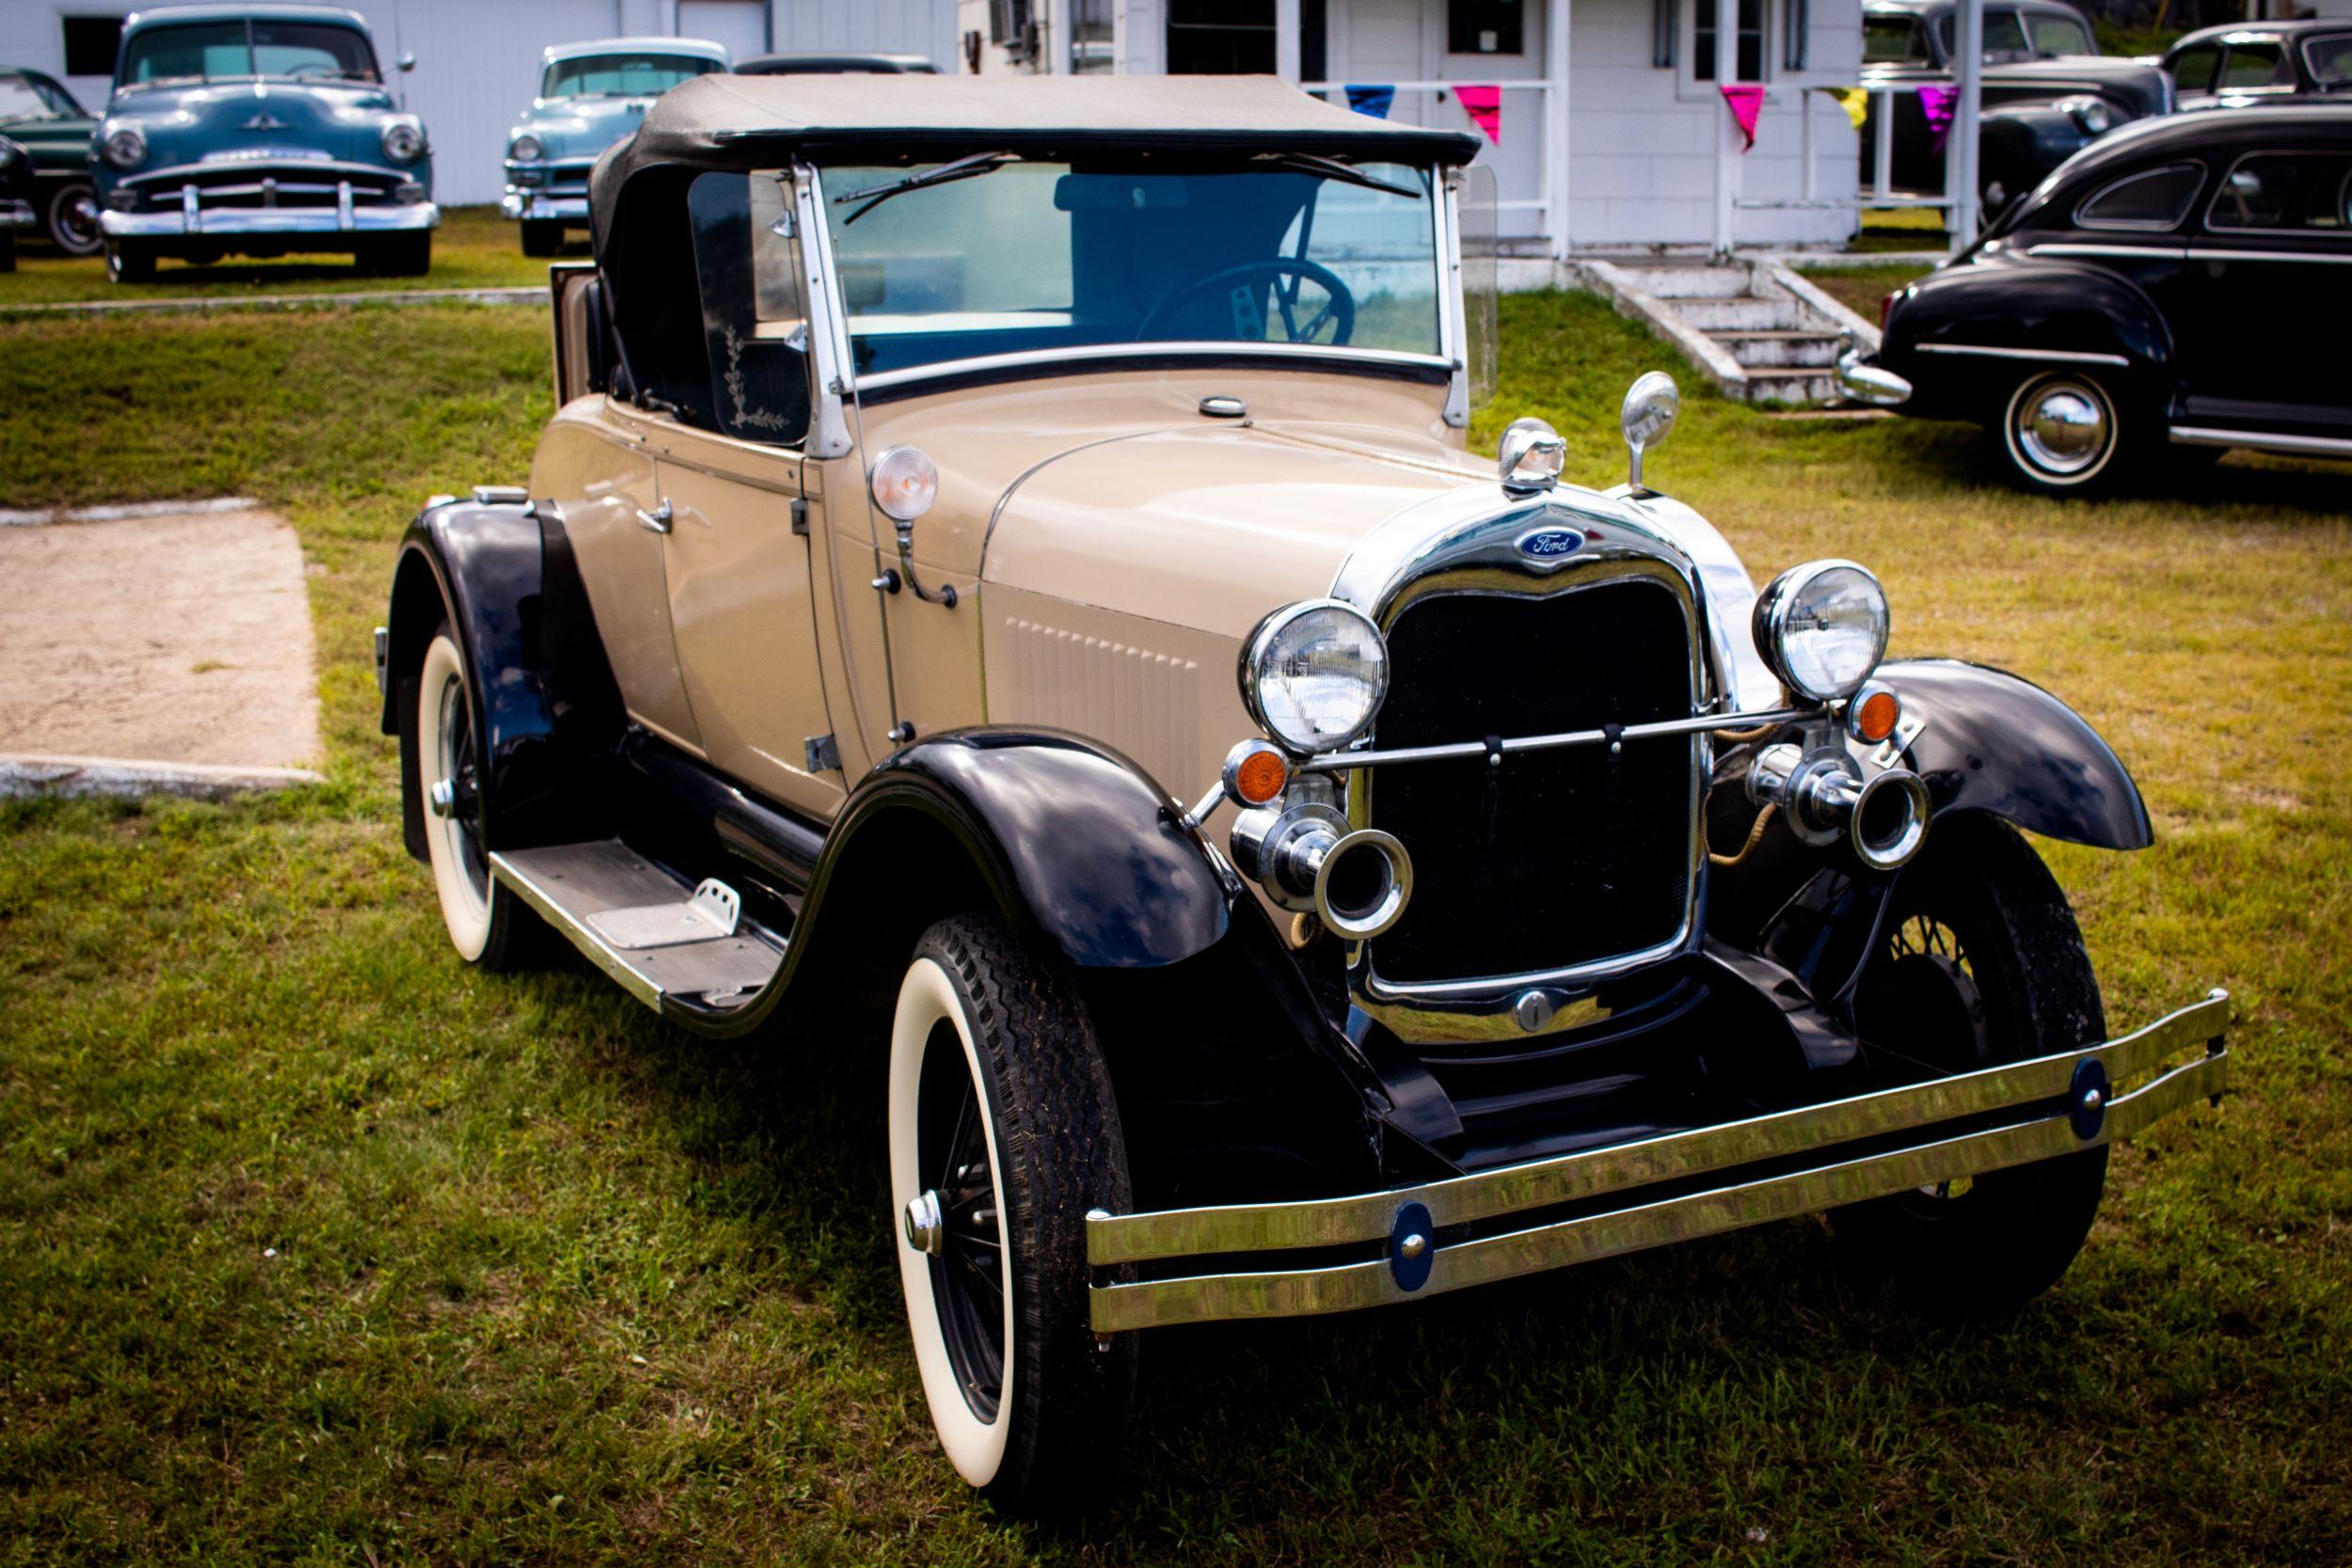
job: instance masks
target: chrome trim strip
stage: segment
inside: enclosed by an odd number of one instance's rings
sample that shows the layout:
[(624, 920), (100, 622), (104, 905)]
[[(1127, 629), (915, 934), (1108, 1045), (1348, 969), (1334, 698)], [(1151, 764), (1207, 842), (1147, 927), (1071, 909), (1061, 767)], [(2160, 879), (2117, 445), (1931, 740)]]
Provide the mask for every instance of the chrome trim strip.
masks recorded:
[(2300, 262), (2352, 266), (2352, 253), (2337, 253), (2273, 251), (2255, 251), (2192, 246), (2187, 253), (2191, 262), (2208, 261), (2224, 261)]
[[(1286, 1218), (1334, 1216), (1338, 1240), (1385, 1241), (1403, 1204), (1427, 1202), (1438, 1227), (1679, 1175), (1702, 1174), (1839, 1139), (1923, 1127), (1954, 1115), (2031, 1103), (2064, 1095), (2083, 1059), (2103, 1059), (2115, 1079), (2152, 1069), (2173, 1053), (2202, 1042), (2208, 1053), (2109, 1101), (2096, 1133), (2080, 1137), (2067, 1113), (1438, 1248), (1426, 1285), (1406, 1292), (1386, 1259), (1315, 1269), (1096, 1284), (1090, 1290), (1091, 1325), (1100, 1333), (1232, 1318), (1311, 1315), (1391, 1304), (1849, 1204), (1933, 1182), (2044, 1160), (2122, 1139), (2227, 1087), (2226, 996), (2217, 991), (2205, 1001), (2103, 1046), (1797, 1112), (1409, 1189), (1316, 1203), (1088, 1218), (1089, 1263), (1097, 1266), (1185, 1254), (1139, 1246), (1120, 1227), (1195, 1227), (1196, 1253), (1248, 1251), (1225, 1225), (1256, 1226), (1279, 1246), (1324, 1245), (1326, 1236), (1284, 1228)], [(1627, 1161), (1630, 1178), (1605, 1184), (1561, 1175), (1582, 1162)], [(1704, 1138), (1727, 1146), (1720, 1158), (1681, 1147)], [(1804, 1117), (1828, 1118), (1830, 1131), (1802, 1124)], [(1486, 1206), (1472, 1212), (1462, 1200), (1466, 1192)]]
[(985, 356), (859, 376), (855, 382), (859, 391), (874, 391), (936, 378), (1029, 367), (1057, 368), (1078, 362), (1127, 359), (1140, 356), (1243, 356), (1399, 366), (1452, 372), (1452, 362), (1443, 356), (1380, 350), (1271, 342), (1174, 341), (1086, 345)]
[(2027, 246), (2022, 253), (2027, 256), (2081, 257), (2151, 261), (2182, 261), (2185, 255), (2185, 246), (2182, 245), (2161, 246), (2148, 245), (2142, 246), (2070, 243), (2053, 243)]
[(1915, 344), (1917, 353), (2108, 365), (2127, 368), (2130, 362), (2124, 356), (2104, 353), (1937, 343)]
[[(1739, 729), (1822, 718), (1827, 710), (1823, 707), (1783, 707), (1767, 710), (1700, 716), (1688, 719), (1652, 721), (1623, 726), (1616, 734), (1618, 740), (1685, 736), (1724, 729)], [(1487, 750), (1483, 740), (1379, 751), (1323, 752), (1295, 765), (1295, 772), (1345, 772), (1375, 767), (1486, 756)], [(1587, 730), (1502, 739), (1498, 750), (1506, 754), (1605, 743), (1613, 737), (1604, 730)]]
[(2175, 425), (2169, 434), (2173, 444), (2242, 448), (2280, 453), (2352, 457), (2352, 439), (2278, 433), (2267, 433)]

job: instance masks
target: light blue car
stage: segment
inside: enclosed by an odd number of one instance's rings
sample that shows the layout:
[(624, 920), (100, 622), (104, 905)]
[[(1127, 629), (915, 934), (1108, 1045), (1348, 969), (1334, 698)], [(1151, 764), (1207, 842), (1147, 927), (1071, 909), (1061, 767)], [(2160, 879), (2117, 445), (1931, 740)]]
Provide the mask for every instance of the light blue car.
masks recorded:
[(590, 169), (606, 148), (635, 132), (651, 103), (669, 88), (696, 76), (731, 70), (729, 51), (718, 43), (686, 38), (628, 37), (554, 46), (544, 51), (539, 93), (509, 134), (501, 212), (521, 223), (521, 251), (531, 257), (556, 255), (567, 230), (588, 226), (587, 186)]
[(91, 163), (109, 275), (120, 283), (148, 279), (161, 256), (205, 263), (231, 252), (259, 256), (329, 251), (353, 253), (363, 271), (419, 276), (428, 271), (438, 210), (431, 198), (431, 146), (421, 119), (401, 110), (384, 83), (365, 20), (354, 10), (314, 5), (182, 5), (133, 14), (124, 22), (111, 96), (92, 140)]

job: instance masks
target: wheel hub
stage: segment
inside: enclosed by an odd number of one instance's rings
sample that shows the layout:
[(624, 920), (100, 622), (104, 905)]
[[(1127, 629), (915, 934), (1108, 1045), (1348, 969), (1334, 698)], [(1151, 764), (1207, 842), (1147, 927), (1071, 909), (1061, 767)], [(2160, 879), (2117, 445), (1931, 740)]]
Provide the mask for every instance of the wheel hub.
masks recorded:
[(936, 1190), (927, 1190), (907, 1203), (902, 1218), (905, 1237), (910, 1246), (919, 1252), (935, 1257), (944, 1254), (946, 1242), (946, 1225), (942, 1206)]
[(2037, 393), (2023, 410), (2018, 432), (2019, 441), (2036, 464), (2055, 473), (2073, 473), (2091, 466), (2101, 455), (2108, 439), (2108, 421), (2100, 403), (2083, 388), (2059, 384)]

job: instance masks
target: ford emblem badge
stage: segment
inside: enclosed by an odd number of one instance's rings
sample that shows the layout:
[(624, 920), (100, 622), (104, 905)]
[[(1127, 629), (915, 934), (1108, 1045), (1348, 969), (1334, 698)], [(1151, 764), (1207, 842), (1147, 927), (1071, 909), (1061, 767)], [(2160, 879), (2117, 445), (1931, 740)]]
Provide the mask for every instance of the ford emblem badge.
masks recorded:
[(1584, 535), (1577, 530), (1562, 528), (1549, 528), (1529, 532), (1518, 539), (1518, 548), (1524, 557), (1538, 562), (1556, 562), (1579, 550), (1584, 542)]

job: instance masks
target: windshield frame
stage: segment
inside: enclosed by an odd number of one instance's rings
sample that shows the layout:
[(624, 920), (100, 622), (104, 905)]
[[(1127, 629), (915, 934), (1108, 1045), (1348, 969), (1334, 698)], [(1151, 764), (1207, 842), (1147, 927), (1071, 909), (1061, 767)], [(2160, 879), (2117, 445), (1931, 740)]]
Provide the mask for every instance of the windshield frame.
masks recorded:
[(597, 49), (545, 60), (533, 101), (542, 107), (574, 102), (660, 97), (660, 93), (628, 92), (580, 92), (550, 95), (547, 90), (558, 71), (579, 60), (616, 57), (637, 60), (688, 62), (702, 68), (685, 80), (691, 81), (703, 75), (726, 73), (727, 63), (711, 55), (675, 49)]
[(1352, 370), (1446, 384), (1445, 422), (1455, 427), (1467, 424), (1469, 403), (1455, 209), (1459, 171), (1443, 164), (1409, 165), (1432, 180), (1429, 205), (1438, 311), (1438, 349), (1435, 353), (1271, 341), (1172, 340), (1077, 345), (980, 355), (859, 375), (850, 340), (850, 312), (841, 287), (822, 168), (798, 161), (793, 168), (812, 314), (827, 318), (811, 332), (832, 361), (818, 384), (853, 399), (884, 390), (895, 395), (936, 382), (1008, 379), (1115, 368), (1122, 363), (1232, 363), (1239, 359), (1272, 367)]
[[(113, 95), (225, 83), (282, 82), (304, 86), (329, 84), (384, 88), (381, 62), (374, 49), (372, 32), (332, 16), (271, 17), (266, 20), (333, 28), (357, 36), (371, 65), (366, 75), (339, 72), (329, 75), (283, 75), (252, 71), (220, 75), (173, 75), (126, 83), (121, 76), (133, 45), (149, 35), (176, 27), (186, 28), (218, 24), (231, 19), (179, 19), (167, 11), (157, 13), (157, 21), (123, 38), (111, 88)], [(259, 59), (253, 33), (254, 16), (246, 15), (233, 20), (244, 27), (246, 55), (249, 65)]]

